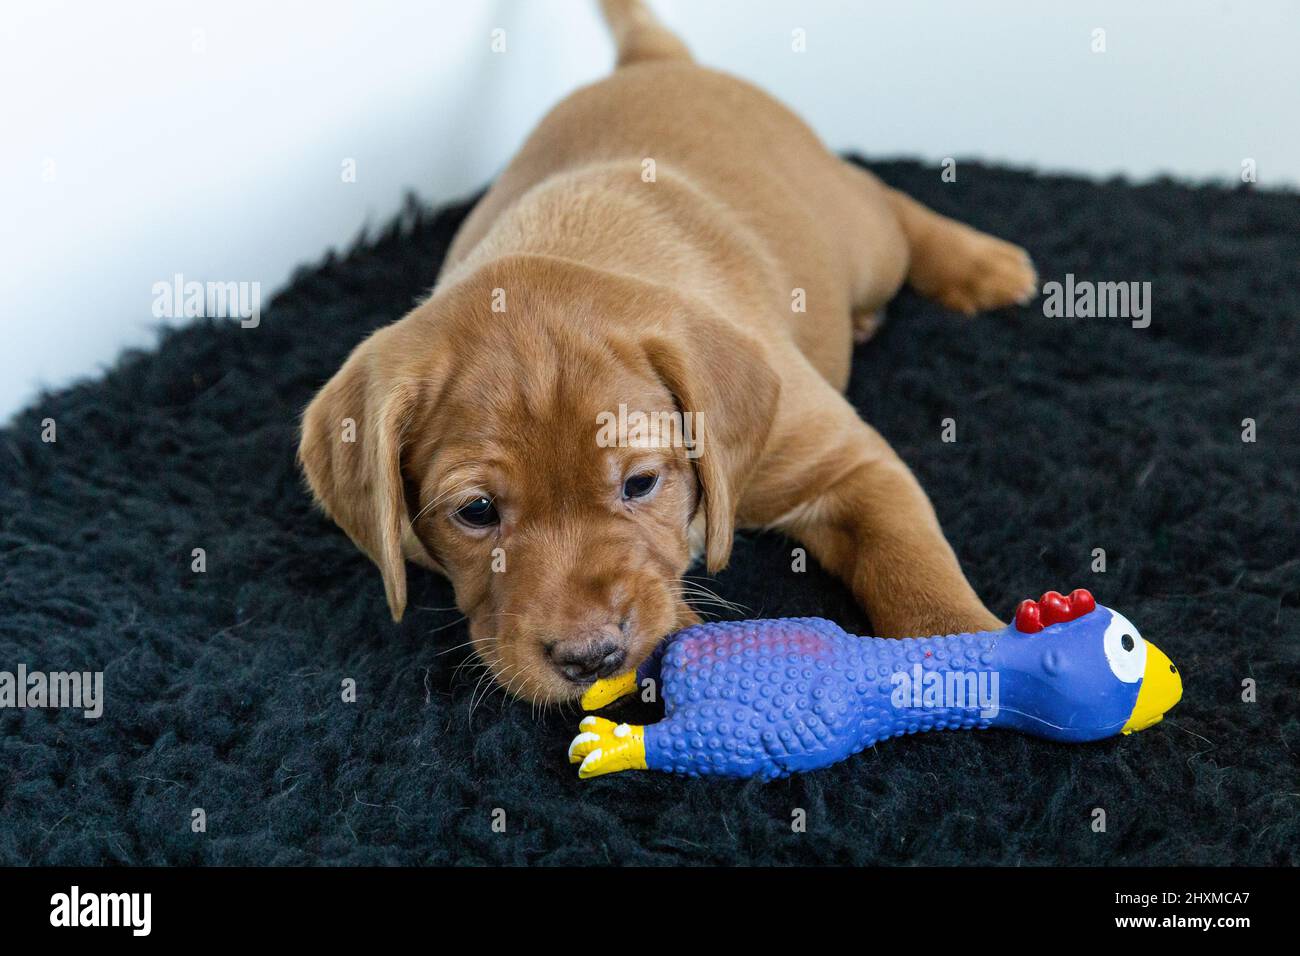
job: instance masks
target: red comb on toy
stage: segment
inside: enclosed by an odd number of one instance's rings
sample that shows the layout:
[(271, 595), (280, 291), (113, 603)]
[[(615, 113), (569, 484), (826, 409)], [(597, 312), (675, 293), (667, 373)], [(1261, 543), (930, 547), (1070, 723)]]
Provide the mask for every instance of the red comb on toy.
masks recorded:
[(1093, 611), (1096, 607), (1096, 603), (1092, 595), (1086, 589), (1076, 589), (1067, 597), (1055, 591), (1046, 592), (1037, 602), (1027, 598), (1018, 606), (1014, 622), (1017, 630), (1025, 634), (1036, 633), (1051, 625), (1073, 620)]

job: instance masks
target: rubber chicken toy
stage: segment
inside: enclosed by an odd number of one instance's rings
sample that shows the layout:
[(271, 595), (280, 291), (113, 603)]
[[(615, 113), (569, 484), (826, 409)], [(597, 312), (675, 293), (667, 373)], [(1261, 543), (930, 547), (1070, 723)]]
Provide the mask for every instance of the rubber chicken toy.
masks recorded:
[(887, 738), (931, 730), (1005, 728), (1060, 742), (1092, 741), (1152, 727), (1179, 701), (1183, 689), (1177, 668), (1120, 613), (1097, 605), (1089, 591), (1076, 590), (1067, 597), (1053, 591), (1020, 604), (1012, 625), (993, 631), (900, 639), (857, 637), (819, 618), (716, 622), (689, 627), (668, 638), (638, 671), (594, 682), (581, 701), (585, 710), (596, 710), (653, 683), (665, 704), (664, 720), (643, 727), (592, 716), (584, 717), (568, 752), (583, 779), (628, 769), (772, 779), (829, 766)]

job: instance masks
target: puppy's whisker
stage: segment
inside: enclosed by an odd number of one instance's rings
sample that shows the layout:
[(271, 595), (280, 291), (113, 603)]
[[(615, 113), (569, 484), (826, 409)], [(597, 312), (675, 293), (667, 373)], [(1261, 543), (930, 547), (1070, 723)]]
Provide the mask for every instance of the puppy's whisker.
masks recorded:
[(684, 595), (683, 597), (687, 604), (694, 608), (709, 607), (714, 607), (729, 611), (735, 612), (736, 609), (724, 603), (715, 601), (696, 595)]
[(470, 701), (467, 719), (468, 724), (472, 727), (472, 722), (475, 704), (475, 698), (484, 678), (487, 675), (480, 675), (471, 691)]
[(452, 674), (453, 683), (458, 680), (462, 669), (468, 667), (466, 679), (488, 669), (488, 665), (475, 662), (477, 663), (470, 664), (463, 663)]
[(474, 713), (479, 703), (481, 703), (480, 691), (483, 686), (485, 680), (488, 681), (487, 690), (492, 688), (493, 671), (489, 668), (479, 677), (471, 694), (468, 718), (468, 722), (472, 725), (472, 721)]
[(428, 635), (432, 635), (456, 625), (468, 619), (464, 615), (460, 615), (460, 616), (446, 623), (436, 627), (427, 632)]
[[(502, 682), (508, 675), (515, 674), (511, 681), (522, 675), (523, 663), (517, 662), (506, 666), (499, 656), (487, 662), (484, 672), (480, 677), (471, 696), (469, 719), (472, 723), (472, 718), (476, 709), (481, 706), (499, 689), (505, 688)], [(488, 683), (484, 689), (483, 685), (485, 679)]]
[(692, 605), (688, 603), (688, 606), (698, 617), (709, 620), (717, 620), (722, 619), (723, 615), (714, 611), (710, 611), (696, 605)]
[(706, 594), (687, 589), (671, 592), (693, 609), (697, 611), (704, 607), (717, 607), (738, 616), (753, 616), (753, 612), (742, 606), (710, 594)]
[(490, 670), (492, 666), (500, 662), (489, 657), (476, 647), (472, 654), (468, 655), (457, 667), (453, 675), (462, 669), (468, 667), (472, 672), (475, 670)]
[(727, 600), (705, 586), (683, 580), (678, 585), (679, 589), (677, 593), (691, 595), (706, 603), (725, 608), (739, 615), (746, 616), (752, 616), (754, 612), (749, 608), (736, 602)]
[(522, 671), (516, 667), (516, 673), (505, 687), (505, 697), (510, 697), (515, 683), (519, 678), (523, 676)]
[(474, 644), (474, 639), (470, 640), (443, 650), (436, 653), (434, 656), (443, 656), (454, 651), (470, 646)]
[(476, 670), (490, 670), (492, 663), (480, 652), (476, 649), (473, 653), (469, 655), (454, 669), (452, 677), (454, 681), (462, 669), (469, 668), (471, 673)]
[(695, 589), (697, 591), (716, 597), (720, 601), (725, 601), (724, 597), (706, 584), (701, 584), (701, 580), (708, 580), (701, 578), (697, 578), (693, 575), (682, 575), (682, 580), (679, 582), (686, 587)]
[(518, 672), (519, 664), (509, 666), (499, 674), (494, 675), (495, 679), (493, 684), (489, 686), (489, 688), (480, 702), (481, 705), (486, 703), (497, 691), (502, 690), (506, 691), (506, 697), (509, 697), (508, 686), (502, 683), (505, 677), (515, 671), (515, 676), (511, 678), (510, 685), (521, 676)]

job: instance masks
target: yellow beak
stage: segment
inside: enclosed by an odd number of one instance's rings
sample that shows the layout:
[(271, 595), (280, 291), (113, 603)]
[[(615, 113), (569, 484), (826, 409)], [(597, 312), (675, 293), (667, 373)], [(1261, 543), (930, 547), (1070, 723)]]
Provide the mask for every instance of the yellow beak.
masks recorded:
[(1125, 735), (1148, 728), (1161, 721), (1165, 713), (1181, 699), (1182, 693), (1181, 677), (1169, 658), (1154, 645), (1148, 642), (1146, 663), (1142, 682), (1132, 714), (1122, 730)]

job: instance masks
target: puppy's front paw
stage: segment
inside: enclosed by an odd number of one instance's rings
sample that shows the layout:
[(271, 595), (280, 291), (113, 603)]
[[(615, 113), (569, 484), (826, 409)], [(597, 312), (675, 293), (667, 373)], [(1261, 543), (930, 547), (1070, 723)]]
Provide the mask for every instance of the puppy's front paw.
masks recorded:
[(960, 609), (954, 608), (931, 607), (921, 610), (906, 611), (883, 617), (876, 635), (884, 637), (922, 637), (1001, 630), (1006, 624), (981, 607)]
[(1006, 626), (1005, 622), (1001, 621), (990, 613), (982, 610), (954, 615), (937, 623), (932, 633), (939, 634), (977, 633), (987, 631), (1000, 630)]

